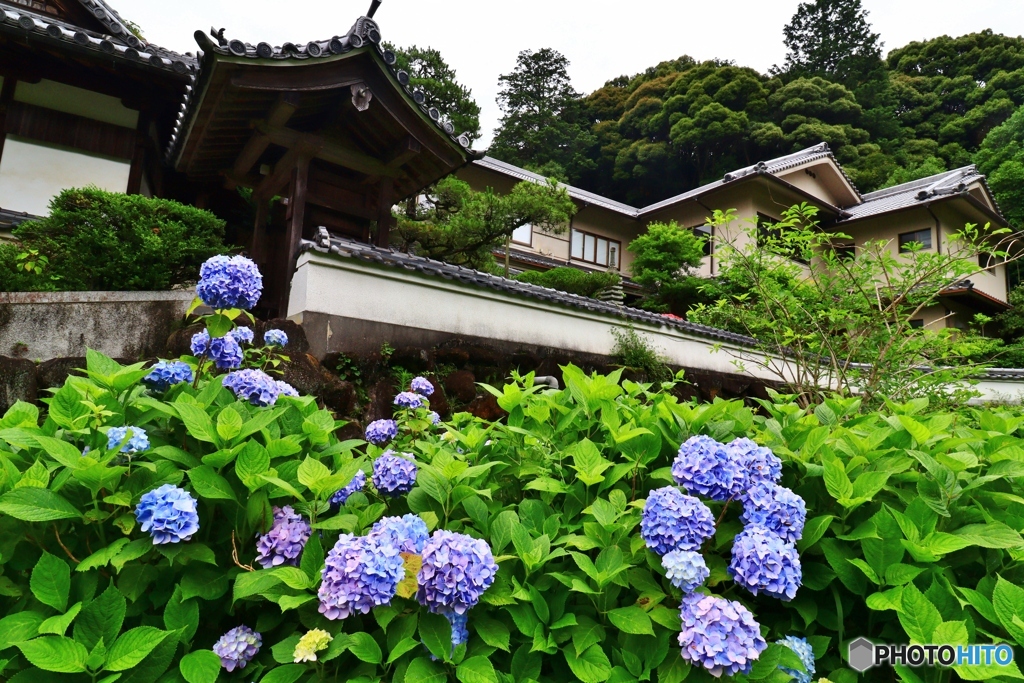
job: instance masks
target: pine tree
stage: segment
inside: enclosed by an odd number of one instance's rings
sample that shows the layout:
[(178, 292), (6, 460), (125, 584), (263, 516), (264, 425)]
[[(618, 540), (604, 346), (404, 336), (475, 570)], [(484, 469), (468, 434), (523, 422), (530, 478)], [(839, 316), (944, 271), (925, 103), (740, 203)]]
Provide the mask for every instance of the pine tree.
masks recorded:
[(458, 82), (455, 70), (451, 68), (435, 48), (421, 48), (414, 45), (405, 49), (388, 45), (397, 54), (397, 67), (409, 73), (411, 87), (422, 89), (426, 95), (426, 105), (435, 107), (452, 122), (459, 133), (465, 133), (474, 141), (480, 138), (479, 106), (472, 97), (472, 91)]
[(784, 29), (784, 42), (789, 51), (786, 57), (785, 71), (796, 76), (823, 76), (840, 82), (850, 87), (855, 87), (869, 78), (882, 66), (881, 57), (882, 44), (879, 34), (873, 33), (867, 19), (868, 12), (862, 7), (861, 0), (816, 0), (800, 4), (790, 23)]

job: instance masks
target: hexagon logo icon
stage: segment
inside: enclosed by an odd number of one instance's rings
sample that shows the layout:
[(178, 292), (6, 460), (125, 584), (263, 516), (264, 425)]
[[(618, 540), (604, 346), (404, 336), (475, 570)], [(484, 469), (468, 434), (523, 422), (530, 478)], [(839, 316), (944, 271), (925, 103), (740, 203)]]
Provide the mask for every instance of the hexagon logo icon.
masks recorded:
[(859, 637), (848, 644), (848, 662), (850, 667), (859, 672), (863, 672), (875, 665), (874, 656), (874, 646), (872, 642), (863, 637)]

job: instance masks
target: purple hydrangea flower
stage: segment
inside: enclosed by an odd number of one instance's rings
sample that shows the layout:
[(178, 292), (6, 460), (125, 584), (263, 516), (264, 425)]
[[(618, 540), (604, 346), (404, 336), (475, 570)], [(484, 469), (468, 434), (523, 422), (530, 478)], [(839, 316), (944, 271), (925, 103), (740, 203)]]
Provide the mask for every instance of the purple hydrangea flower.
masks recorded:
[(423, 398), (420, 394), (413, 392), (401, 392), (394, 397), (394, 404), (403, 408), (410, 409), (417, 409), (424, 406), (424, 402)]
[(692, 593), (683, 596), (680, 613), (683, 628), (678, 638), (683, 658), (692, 664), (702, 666), (716, 677), (723, 675), (732, 676), (738, 673), (749, 673), (753, 663), (768, 646), (760, 633), (760, 628), (753, 616), (742, 604), (715, 596), (698, 593)]
[(430, 397), (434, 392), (434, 386), (430, 381), (423, 377), (415, 377), (411, 382), (411, 387), (412, 391), (425, 397)]
[(238, 399), (248, 401), (253, 405), (265, 407), (274, 405), (280, 392), (277, 382), (271, 377), (262, 371), (253, 369), (245, 369), (229, 373), (223, 380), (223, 385), (232, 391)]
[(451, 626), (452, 640), (452, 653), (454, 654), (455, 648), (459, 645), (467, 642), (469, 637), (468, 628), (468, 613), (461, 614), (454, 612), (449, 612), (445, 614)]
[(641, 535), (650, 549), (663, 556), (674, 550), (698, 550), (704, 541), (712, 536), (715, 530), (715, 521), (712, 513), (706, 505), (696, 498), (684, 494), (674, 487), (666, 487), (651, 491), (644, 506), (641, 523)]
[(191, 382), (194, 377), (192, 368), (186, 363), (179, 361), (160, 361), (151, 368), (150, 373), (143, 378), (142, 382), (152, 390), (162, 392), (177, 384)]
[(254, 339), (254, 333), (252, 329), (245, 326), (241, 326), (229, 332), (228, 335), (232, 336), (239, 345), (244, 344), (251, 344)]
[(112, 450), (118, 447), (128, 436), (128, 432), (131, 431), (131, 435), (121, 448), (119, 452), (132, 454), (150, 449), (150, 443), (146, 431), (139, 427), (131, 426), (111, 427), (107, 432), (108, 440), (107, 449)]
[(674, 550), (662, 556), (662, 564), (666, 571), (666, 575), (672, 584), (686, 593), (694, 592), (709, 576), (710, 572), (702, 556), (697, 552), (682, 550)]
[(239, 308), (247, 310), (256, 305), (260, 298), (263, 286), (261, 273), (255, 263), (246, 257), (218, 255), (210, 258), (200, 268), (200, 280), (196, 288), (199, 298), (207, 305), (215, 309)]
[(354, 476), (350, 483), (340, 490), (333, 494), (329, 502), (333, 510), (337, 509), (346, 502), (349, 497), (354, 493), (363, 489), (366, 482), (366, 474), (360, 469)]
[(286, 347), (288, 343), (288, 336), (284, 331), (277, 329), (270, 329), (265, 331), (264, 336), (264, 344), (268, 346)]
[(498, 569), (489, 546), (486, 542), (466, 535), (438, 529), (427, 542), (422, 553), (422, 566), (417, 576), (418, 583), (417, 600), (434, 613), (448, 615), (453, 613), (461, 615), (478, 603), (481, 595), (494, 581)]
[(274, 380), (279, 392), (279, 396), (287, 396), (297, 398), (300, 396), (297, 390), (289, 384), (280, 380)]
[(812, 647), (809, 642), (805, 639), (790, 635), (776, 642), (787, 647), (788, 647), (797, 654), (807, 672), (802, 672), (788, 667), (778, 666), (782, 671), (792, 676), (797, 683), (811, 683), (815, 672), (815, 659)]
[(371, 422), (367, 427), (365, 431), (365, 439), (370, 443), (380, 446), (387, 443), (397, 435), (397, 424), (394, 420), (386, 419), (382, 419)]
[[(410, 491), (415, 484), (418, 468), (413, 460), (399, 456), (389, 450), (380, 456), (373, 464), (372, 482), (379, 493), (392, 497), (396, 497)], [(412, 458), (411, 454), (403, 454)]]
[(196, 499), (187, 491), (169, 484), (164, 484), (158, 488), (143, 494), (135, 512), (136, 517), (142, 531), (151, 534), (154, 544), (176, 543), (189, 540), (199, 530), (199, 522)]
[(802, 571), (799, 555), (794, 545), (787, 543), (777, 535), (759, 527), (748, 527), (735, 537), (732, 553), (732, 557), (728, 570), (735, 581), (749, 590), (752, 594), (757, 595), (761, 592), (785, 601), (793, 600), (802, 581)]
[(776, 482), (781, 478), (782, 470), (782, 462), (769, 448), (759, 446), (753, 441), (747, 438), (737, 438), (726, 446), (730, 458), (740, 463), (747, 473), (748, 485), (752, 485), (760, 481)]
[(274, 506), (273, 511), (274, 520), (272, 528), (258, 539), (256, 561), (265, 569), (283, 565), (298, 566), (301, 553), (312, 532), (309, 522), (289, 506), (281, 508)]
[(724, 501), (740, 496), (746, 487), (747, 481), (746, 473), (740, 463), (731, 457), (726, 447), (708, 436), (701, 435), (692, 437), (683, 443), (672, 466), (672, 477), (691, 494), (705, 496), (713, 500)]
[(428, 413), (428, 417), (430, 420), (432, 425), (436, 426), (441, 424), (441, 418), (439, 414), (435, 411), (431, 411)]
[(229, 334), (223, 337), (216, 338), (211, 340), (207, 329), (193, 335), (190, 346), (194, 355), (199, 356), (206, 354), (214, 363), (218, 369), (232, 369), (240, 367), (244, 358), (242, 350), (235, 338)]
[(418, 516), (414, 514), (407, 514), (402, 517), (385, 517), (375, 523), (368, 536), (393, 545), (398, 548), (400, 552), (415, 554), (421, 554), (430, 535), (426, 523)]
[(227, 672), (232, 672), (237, 668), (244, 668), (259, 652), (262, 642), (261, 634), (242, 624), (230, 630), (223, 635), (213, 647), (213, 652), (220, 657), (222, 666)]
[(763, 481), (754, 485), (747, 493), (744, 503), (744, 511), (741, 518), (747, 525), (763, 527), (779, 536), (788, 543), (795, 543), (801, 539), (807, 515), (805, 500), (791, 490), (773, 483)]
[(389, 604), (396, 593), (399, 582), (405, 577), (404, 561), (396, 547), (372, 538), (342, 534), (327, 556), (318, 595), (320, 600), (319, 611), (328, 619), (344, 619), (357, 612), (367, 614), (373, 607)]

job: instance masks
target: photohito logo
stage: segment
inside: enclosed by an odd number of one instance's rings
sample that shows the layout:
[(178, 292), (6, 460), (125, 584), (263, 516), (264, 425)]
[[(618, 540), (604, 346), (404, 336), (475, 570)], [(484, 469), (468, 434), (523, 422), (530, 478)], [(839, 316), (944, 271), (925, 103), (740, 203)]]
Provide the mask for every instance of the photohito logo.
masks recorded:
[(940, 644), (876, 644), (861, 636), (848, 644), (848, 664), (859, 673), (875, 666), (888, 666), (903, 665), (912, 667), (929, 666), (951, 667), (961, 665), (989, 665), (1008, 666), (1013, 662), (1014, 656), (1013, 650), (1008, 644), (984, 644), (962, 645)]

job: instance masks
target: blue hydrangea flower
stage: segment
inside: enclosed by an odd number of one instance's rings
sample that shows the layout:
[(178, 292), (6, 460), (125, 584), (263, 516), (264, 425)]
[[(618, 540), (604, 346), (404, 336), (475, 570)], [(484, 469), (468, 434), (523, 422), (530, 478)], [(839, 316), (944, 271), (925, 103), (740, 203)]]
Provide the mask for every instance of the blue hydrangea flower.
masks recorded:
[(683, 658), (692, 664), (702, 666), (716, 677), (750, 673), (753, 663), (768, 646), (760, 632), (760, 627), (750, 612), (742, 604), (715, 596), (698, 593), (692, 593), (683, 596), (680, 612), (682, 627), (678, 640)]
[(213, 652), (220, 657), (222, 666), (227, 672), (232, 672), (237, 668), (244, 668), (259, 652), (262, 642), (261, 634), (242, 624), (230, 630), (223, 635), (213, 647)]
[(256, 562), (266, 569), (283, 565), (298, 566), (301, 553), (312, 532), (310, 524), (290, 506), (279, 507), (275, 506), (273, 510), (273, 524), (270, 530), (258, 538)]
[(210, 258), (200, 268), (200, 280), (196, 288), (197, 294), (204, 303), (214, 309), (238, 308), (247, 310), (256, 305), (260, 298), (263, 286), (261, 273), (255, 263), (246, 257), (218, 255)]
[(396, 593), (398, 585), (405, 575), (404, 561), (396, 547), (372, 538), (342, 534), (327, 556), (318, 595), (320, 600), (319, 611), (328, 619), (344, 619), (357, 612), (367, 614), (373, 607), (389, 604)]
[(812, 647), (809, 642), (805, 639), (790, 635), (776, 642), (789, 648), (797, 654), (807, 672), (802, 672), (788, 667), (778, 666), (782, 671), (792, 676), (797, 683), (811, 683), (815, 672), (815, 659)]
[(787, 543), (795, 543), (801, 539), (807, 515), (806, 504), (802, 498), (789, 489), (770, 482), (762, 481), (750, 488), (744, 501), (744, 511), (741, 518), (748, 526), (760, 526), (778, 535)]
[(264, 344), (268, 346), (286, 347), (288, 343), (288, 336), (284, 331), (277, 329), (270, 329), (265, 331), (264, 336)]
[(424, 406), (424, 402), (423, 398), (420, 394), (413, 392), (402, 392), (394, 397), (394, 405), (409, 409), (417, 409)]
[(160, 361), (151, 368), (150, 373), (141, 380), (153, 391), (162, 392), (177, 384), (190, 382), (194, 379), (193, 370), (188, 364), (180, 361)]
[(478, 603), (481, 595), (494, 581), (498, 569), (489, 546), (486, 542), (466, 535), (438, 529), (427, 542), (422, 553), (422, 566), (417, 576), (418, 583), (417, 600), (434, 613), (448, 615), (453, 613), (461, 615)]
[(385, 517), (374, 524), (368, 536), (393, 545), (398, 548), (400, 552), (415, 554), (421, 554), (430, 535), (425, 521), (415, 514), (407, 514), (402, 517)]
[(455, 648), (459, 645), (467, 642), (469, 637), (468, 628), (468, 613), (461, 614), (454, 612), (449, 612), (445, 614), (451, 626), (452, 640), (452, 653), (454, 654)]
[(212, 360), (218, 369), (232, 369), (240, 367), (244, 356), (241, 348), (236, 340), (229, 334), (225, 336), (211, 340), (208, 331), (204, 329), (200, 332), (193, 335), (190, 347), (193, 355), (198, 356), (205, 354)]
[(418, 468), (411, 455), (407, 454), (409, 458), (401, 457), (389, 450), (374, 461), (372, 479), (375, 488), (382, 494), (392, 497), (397, 497), (410, 491), (415, 484)]
[(238, 344), (251, 344), (254, 339), (254, 333), (252, 329), (245, 326), (241, 326), (227, 333), (234, 338)]
[(189, 540), (199, 529), (196, 499), (187, 491), (169, 484), (164, 484), (158, 488), (143, 494), (135, 512), (136, 517), (142, 531), (151, 534), (154, 544), (176, 543)]
[(397, 435), (397, 424), (394, 420), (386, 419), (382, 419), (371, 422), (367, 427), (365, 431), (365, 440), (375, 445), (381, 446), (387, 443)]
[(366, 482), (366, 474), (360, 469), (354, 476), (350, 483), (340, 490), (333, 494), (329, 502), (333, 510), (337, 509), (346, 502), (349, 497), (354, 493), (363, 489)]
[(415, 377), (411, 382), (411, 387), (412, 391), (426, 397), (430, 397), (434, 392), (434, 386), (430, 381), (423, 377)]
[(762, 592), (787, 602), (794, 598), (802, 581), (802, 570), (799, 555), (794, 545), (787, 543), (779, 536), (761, 527), (748, 527), (735, 537), (732, 552), (732, 557), (728, 570), (734, 581), (748, 589), (752, 594), (757, 595)]
[(782, 462), (769, 448), (759, 446), (749, 438), (737, 438), (726, 446), (730, 458), (740, 463), (746, 472), (749, 486), (761, 481), (779, 482), (782, 472)]
[(279, 392), (279, 396), (287, 396), (297, 398), (299, 398), (299, 393), (292, 385), (280, 380), (274, 380)]
[(267, 374), (259, 370), (251, 369), (245, 369), (229, 373), (223, 380), (223, 386), (231, 390), (239, 400), (248, 400), (252, 405), (265, 407), (274, 405), (280, 392), (277, 382)]
[(715, 521), (712, 513), (706, 505), (696, 498), (684, 494), (674, 487), (666, 487), (651, 491), (644, 506), (641, 523), (641, 535), (650, 549), (663, 556), (674, 550), (698, 550), (704, 541), (712, 536), (715, 530)]
[(702, 556), (697, 552), (682, 550), (674, 550), (662, 556), (662, 564), (666, 571), (666, 575), (672, 584), (686, 593), (694, 592), (709, 576), (710, 572)]
[(719, 501), (724, 501), (740, 496), (746, 487), (747, 481), (746, 473), (741, 464), (731, 457), (726, 447), (708, 436), (700, 435), (691, 438), (682, 444), (672, 467), (673, 479), (694, 495), (700, 495)]
[(439, 414), (435, 411), (431, 411), (428, 413), (428, 417), (430, 420), (432, 425), (436, 426), (441, 424), (441, 418)]
[(139, 427), (131, 426), (111, 427), (107, 432), (108, 440), (107, 449), (112, 450), (118, 447), (128, 436), (128, 432), (131, 432), (130, 438), (120, 448), (120, 452), (132, 454), (143, 451), (148, 450), (150, 446), (148, 436), (145, 430)]

